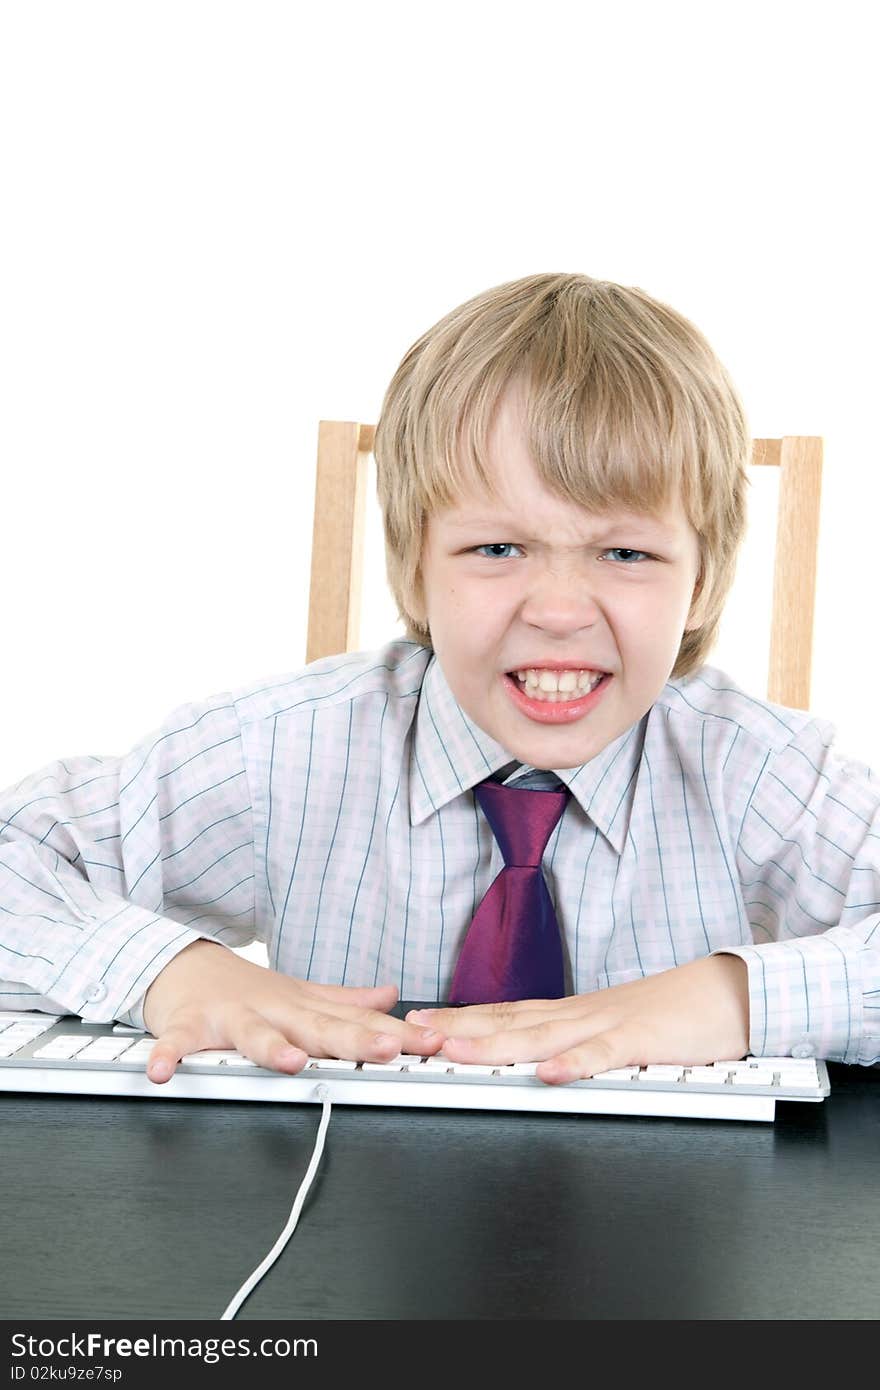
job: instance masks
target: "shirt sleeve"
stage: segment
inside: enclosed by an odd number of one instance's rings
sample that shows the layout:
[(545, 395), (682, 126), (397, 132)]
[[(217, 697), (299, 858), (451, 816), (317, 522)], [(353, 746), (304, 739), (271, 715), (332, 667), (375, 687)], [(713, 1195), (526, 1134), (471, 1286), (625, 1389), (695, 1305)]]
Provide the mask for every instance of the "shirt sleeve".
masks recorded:
[(157, 974), (182, 948), (203, 937), (234, 947), (255, 939), (254, 828), (239, 722), (233, 698), (228, 694), (176, 709), (163, 724), (124, 757), (81, 757), (53, 762), (0, 796), (0, 1007), (74, 1013), (94, 1022), (122, 1021), (143, 1027), (142, 997)]
[(745, 960), (749, 971), (750, 1049), (756, 1055), (811, 1055), (848, 1063), (870, 1064), (880, 1059), (880, 784), (864, 764), (839, 757), (832, 747), (829, 726), (813, 720), (769, 758), (745, 812), (737, 852), (740, 880), (755, 944), (727, 950)]

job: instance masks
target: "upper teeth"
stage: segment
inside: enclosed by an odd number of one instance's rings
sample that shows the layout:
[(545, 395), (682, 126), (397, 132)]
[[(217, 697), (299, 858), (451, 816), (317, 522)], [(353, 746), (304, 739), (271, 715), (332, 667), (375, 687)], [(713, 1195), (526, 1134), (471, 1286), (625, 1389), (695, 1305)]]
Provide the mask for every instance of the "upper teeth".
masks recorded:
[(587, 669), (557, 671), (535, 668), (514, 671), (517, 679), (531, 689), (538, 689), (550, 693), (592, 689), (598, 682), (604, 673)]

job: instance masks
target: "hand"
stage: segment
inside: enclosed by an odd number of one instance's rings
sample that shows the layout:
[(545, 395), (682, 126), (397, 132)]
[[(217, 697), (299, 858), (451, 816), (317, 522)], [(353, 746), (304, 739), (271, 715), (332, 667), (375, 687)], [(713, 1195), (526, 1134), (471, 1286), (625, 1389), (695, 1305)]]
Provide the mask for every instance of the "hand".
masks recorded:
[(535, 1000), (409, 1012), (406, 1020), (430, 1027), (446, 1035), (442, 1054), (462, 1063), (509, 1063), (519, 1061), (540, 1061), (536, 1076), (550, 1084), (564, 1083), (622, 1066), (661, 1063), (693, 1065), (743, 1057), (748, 1051), (749, 1021), (747, 966), (738, 956), (723, 954), (700, 959), (667, 971), (593, 993), (549, 1001)]
[(144, 1023), (157, 1040), (147, 1063), (147, 1074), (153, 1082), (167, 1082), (182, 1056), (205, 1049), (236, 1049), (261, 1066), (287, 1073), (301, 1072), (309, 1056), (387, 1061), (405, 1051), (427, 1056), (439, 1050), (443, 1038), (429, 1027), (413, 1025), (386, 1015), (397, 1001), (398, 990), (392, 985), (364, 988), (320, 985), (288, 977), (242, 958), (223, 946), (202, 939), (186, 947), (161, 971), (147, 991), (144, 1003)]

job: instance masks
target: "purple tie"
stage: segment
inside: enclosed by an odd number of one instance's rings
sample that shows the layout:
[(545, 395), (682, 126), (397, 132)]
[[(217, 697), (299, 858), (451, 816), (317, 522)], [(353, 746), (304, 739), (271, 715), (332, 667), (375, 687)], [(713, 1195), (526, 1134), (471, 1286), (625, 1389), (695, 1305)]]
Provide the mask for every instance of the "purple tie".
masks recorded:
[(451, 986), (450, 1003), (486, 1003), (533, 998), (559, 998), (564, 996), (564, 970), (559, 927), (540, 866), (545, 847), (567, 804), (568, 790), (553, 791), (523, 788), (486, 781), (475, 787), (475, 797), (489, 822), (506, 863), (479, 904), (461, 949)]

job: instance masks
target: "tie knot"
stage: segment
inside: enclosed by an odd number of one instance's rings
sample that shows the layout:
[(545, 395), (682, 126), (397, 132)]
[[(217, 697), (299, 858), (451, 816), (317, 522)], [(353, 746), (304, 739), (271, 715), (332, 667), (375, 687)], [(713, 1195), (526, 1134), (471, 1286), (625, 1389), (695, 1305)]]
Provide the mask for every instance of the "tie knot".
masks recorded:
[(506, 867), (538, 867), (550, 836), (564, 811), (569, 793), (567, 789), (552, 791), (501, 785), (487, 780), (475, 787), (475, 798), (486, 816), (501, 851)]

